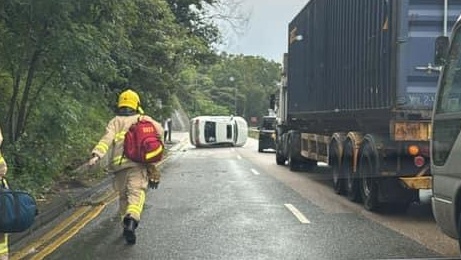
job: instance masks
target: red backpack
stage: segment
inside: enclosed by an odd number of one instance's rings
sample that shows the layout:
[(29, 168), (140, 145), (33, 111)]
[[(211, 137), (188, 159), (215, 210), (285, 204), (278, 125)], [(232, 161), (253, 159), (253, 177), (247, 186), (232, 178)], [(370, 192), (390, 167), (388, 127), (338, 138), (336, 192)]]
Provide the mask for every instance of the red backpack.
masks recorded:
[(131, 126), (125, 135), (124, 142), (124, 151), (123, 155), (131, 160), (135, 162), (142, 163), (153, 163), (157, 162), (161, 160), (163, 156), (164, 146), (160, 136), (155, 127), (152, 123), (148, 121), (143, 119), (139, 119), (136, 123)]

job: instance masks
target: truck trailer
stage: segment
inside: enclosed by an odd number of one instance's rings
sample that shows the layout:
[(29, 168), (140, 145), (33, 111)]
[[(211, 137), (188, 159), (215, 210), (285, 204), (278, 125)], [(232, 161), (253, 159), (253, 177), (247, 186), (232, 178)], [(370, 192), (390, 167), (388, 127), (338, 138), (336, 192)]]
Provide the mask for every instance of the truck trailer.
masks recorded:
[(284, 56), (284, 70), (276, 108), (278, 119), (276, 130), (276, 164), (282, 165), (288, 164), (290, 170), (310, 169), (319, 162), (327, 163), (331, 168), (334, 192), (345, 195), (352, 201), (362, 202), (366, 210), (375, 211), (385, 204), (392, 204), (395, 209), (405, 209), (413, 202), (419, 199), (418, 189), (431, 189), (431, 179), (429, 141), (431, 137), (431, 116), (440, 68), (434, 64), (436, 38), (447, 34), (461, 11), (461, 1), (405, 0), (364, 0), (358, 1), (336, 0), (310, 0), (288, 25), (288, 51)]

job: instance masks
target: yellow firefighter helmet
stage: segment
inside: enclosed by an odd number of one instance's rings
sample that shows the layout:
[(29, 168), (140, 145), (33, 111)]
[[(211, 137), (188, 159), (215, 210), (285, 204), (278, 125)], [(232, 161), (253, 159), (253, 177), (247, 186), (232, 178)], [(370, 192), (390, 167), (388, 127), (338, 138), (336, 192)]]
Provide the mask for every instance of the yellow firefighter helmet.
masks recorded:
[(119, 95), (118, 102), (118, 108), (125, 107), (131, 108), (132, 109), (138, 111), (140, 107), (140, 99), (138, 94), (134, 91), (129, 89), (129, 90), (124, 91)]

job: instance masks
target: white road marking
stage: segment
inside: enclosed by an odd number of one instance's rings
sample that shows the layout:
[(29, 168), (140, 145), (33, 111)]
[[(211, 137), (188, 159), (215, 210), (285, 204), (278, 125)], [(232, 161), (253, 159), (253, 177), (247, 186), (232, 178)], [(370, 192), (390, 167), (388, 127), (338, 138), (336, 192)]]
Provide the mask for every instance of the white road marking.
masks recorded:
[(295, 216), (301, 223), (305, 224), (309, 224), (310, 222), (298, 209), (291, 204), (284, 204), (284, 206), (288, 208)]
[(251, 172), (255, 175), (260, 175), (260, 173), (254, 169), (251, 169)]
[(237, 155), (237, 159), (241, 160), (243, 158), (239, 155)]
[(323, 162), (317, 162), (317, 165), (320, 166), (328, 166), (328, 164)]

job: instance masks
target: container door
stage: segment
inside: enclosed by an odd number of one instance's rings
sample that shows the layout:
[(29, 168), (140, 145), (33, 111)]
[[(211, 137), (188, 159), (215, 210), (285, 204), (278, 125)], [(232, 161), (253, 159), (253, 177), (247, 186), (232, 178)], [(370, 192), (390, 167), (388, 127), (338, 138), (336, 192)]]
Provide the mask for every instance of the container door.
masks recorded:
[[(449, 35), (452, 28), (457, 18), (461, 11), (461, 1), (455, 0), (394, 0), (394, 12), (397, 16), (397, 36), (396, 40), (397, 48), (396, 76), (397, 82), (397, 106), (400, 108), (407, 108), (432, 109), (433, 104), (435, 99), (435, 95), (439, 73), (438, 69), (434, 65), (434, 60), (435, 40), (438, 36)], [(444, 2), (448, 3), (446, 13)]]

